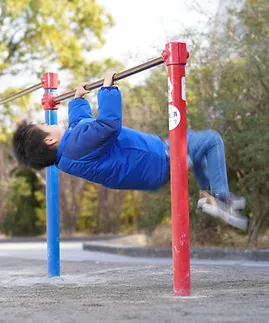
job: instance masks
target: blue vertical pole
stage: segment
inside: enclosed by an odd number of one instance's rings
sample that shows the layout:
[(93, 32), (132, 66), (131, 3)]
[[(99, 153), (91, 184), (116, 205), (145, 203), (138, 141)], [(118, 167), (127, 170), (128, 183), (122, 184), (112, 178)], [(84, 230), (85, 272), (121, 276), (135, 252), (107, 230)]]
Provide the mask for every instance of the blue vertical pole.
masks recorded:
[[(58, 174), (58, 170), (55, 166), (51, 166), (46, 168), (46, 208), (47, 230), (47, 255), (48, 275), (49, 277), (60, 276), (60, 237), (59, 214), (59, 189)], [(46, 124), (51, 125), (57, 125), (58, 121), (57, 114), (57, 110), (45, 110), (45, 120)], [(48, 93), (55, 92), (55, 89), (46, 89), (45, 92)]]

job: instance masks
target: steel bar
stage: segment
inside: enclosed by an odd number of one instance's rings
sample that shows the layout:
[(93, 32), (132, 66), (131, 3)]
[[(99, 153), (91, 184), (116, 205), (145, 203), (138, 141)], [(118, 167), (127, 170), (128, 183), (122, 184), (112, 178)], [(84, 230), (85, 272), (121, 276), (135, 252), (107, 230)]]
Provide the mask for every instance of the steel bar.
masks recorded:
[(37, 84), (29, 87), (25, 89), (11, 95), (5, 98), (1, 99), (0, 100), (0, 104), (5, 104), (18, 98), (31, 93), (43, 87), (41, 82)]
[[(117, 81), (123, 79), (140, 72), (146, 70), (164, 63), (163, 57), (162, 56), (144, 63), (137, 66), (123, 71), (114, 75), (114, 81)], [(53, 102), (59, 102), (70, 98), (74, 95), (76, 90), (71, 90), (73, 91), (70, 91), (55, 97)], [(98, 88), (102, 86), (103, 82), (103, 79), (102, 79), (92, 83), (85, 87), (88, 90), (93, 90)]]

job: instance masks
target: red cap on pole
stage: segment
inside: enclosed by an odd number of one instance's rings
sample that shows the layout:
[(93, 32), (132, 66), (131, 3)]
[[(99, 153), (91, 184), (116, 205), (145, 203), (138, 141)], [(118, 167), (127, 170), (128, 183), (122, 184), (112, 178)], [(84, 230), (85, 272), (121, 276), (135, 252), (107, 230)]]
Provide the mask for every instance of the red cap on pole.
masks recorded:
[(163, 57), (168, 68), (168, 88), (169, 116), (170, 152), (171, 193), (172, 225), (172, 239), (174, 294), (176, 296), (190, 296), (190, 260), (189, 237), (189, 223), (188, 200), (188, 172), (187, 165), (186, 116), (185, 76), (185, 66), (189, 55), (185, 43), (179, 42), (168, 42), (163, 53)]
[(54, 102), (54, 98), (56, 97), (56, 92), (52, 91), (58, 89), (60, 82), (58, 79), (58, 74), (56, 73), (47, 72), (42, 75), (41, 82), (42, 86), (45, 90), (46, 91), (43, 95), (41, 102), (44, 109), (45, 110), (57, 110), (59, 106), (60, 102)]
[(41, 79), (42, 87), (45, 89), (58, 89), (60, 82), (58, 78), (58, 74), (56, 73), (48, 72), (43, 74)]

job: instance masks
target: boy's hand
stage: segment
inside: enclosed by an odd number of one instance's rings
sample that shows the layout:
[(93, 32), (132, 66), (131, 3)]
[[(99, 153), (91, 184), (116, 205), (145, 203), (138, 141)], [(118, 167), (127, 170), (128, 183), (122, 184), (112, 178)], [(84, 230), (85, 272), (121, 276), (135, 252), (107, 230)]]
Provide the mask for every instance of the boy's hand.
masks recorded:
[(77, 98), (81, 98), (86, 94), (90, 93), (90, 91), (85, 89), (85, 86), (91, 83), (85, 82), (81, 82), (76, 90), (74, 97), (75, 99)]
[(112, 86), (114, 84), (113, 79), (113, 78), (116, 73), (115, 71), (108, 71), (105, 75), (104, 77), (103, 86), (106, 87)]

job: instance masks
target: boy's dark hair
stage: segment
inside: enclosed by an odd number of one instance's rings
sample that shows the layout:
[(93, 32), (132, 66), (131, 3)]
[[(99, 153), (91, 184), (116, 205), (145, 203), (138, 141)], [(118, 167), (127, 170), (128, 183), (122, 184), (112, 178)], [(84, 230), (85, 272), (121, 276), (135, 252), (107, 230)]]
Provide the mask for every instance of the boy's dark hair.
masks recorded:
[(57, 151), (57, 147), (49, 147), (44, 141), (48, 133), (42, 130), (35, 125), (26, 121), (22, 121), (18, 126), (13, 136), (12, 144), (15, 155), (19, 163), (25, 166), (30, 167), (37, 170), (53, 165), (56, 159)]

